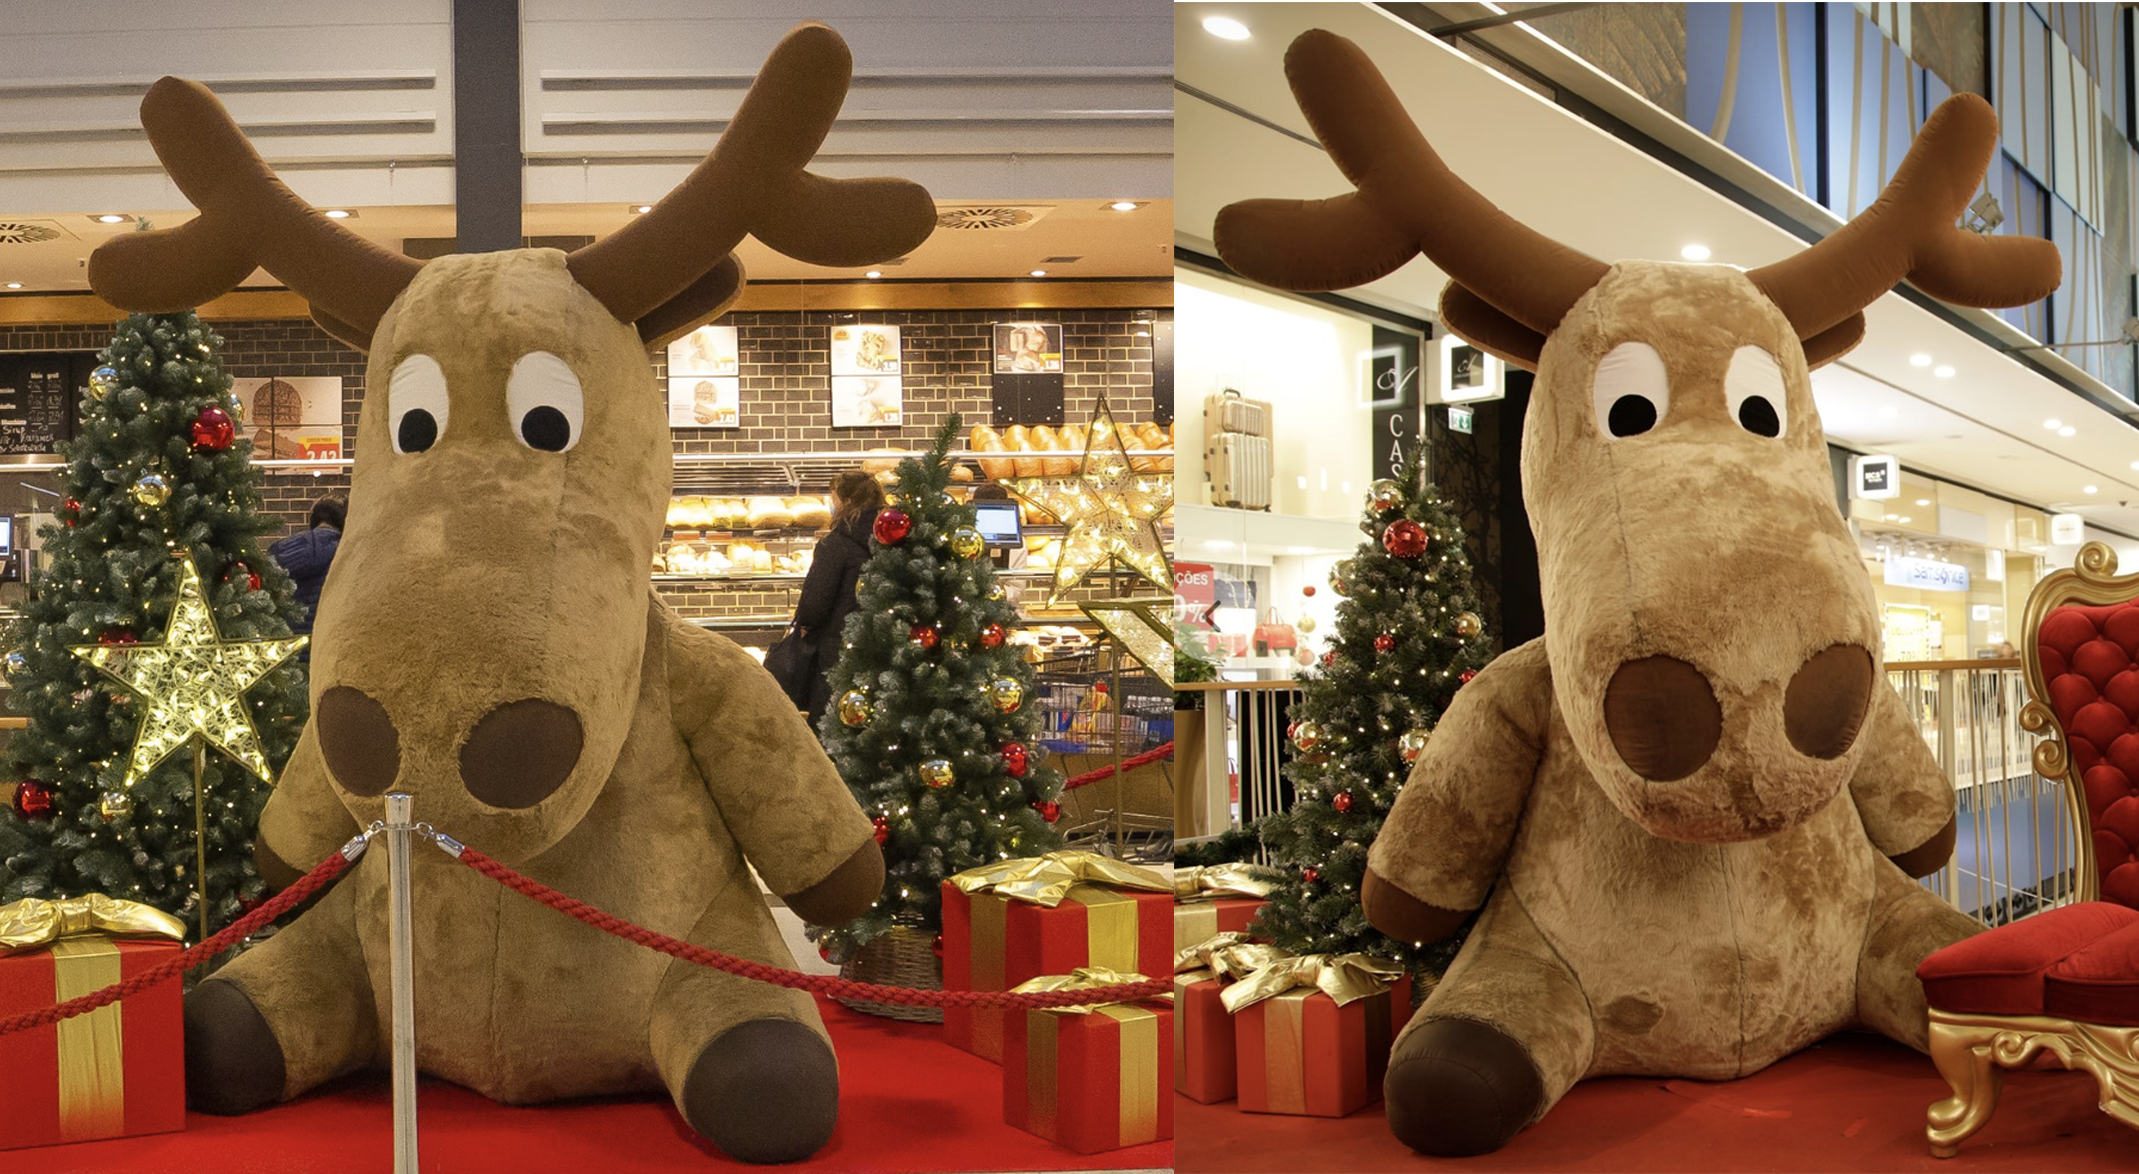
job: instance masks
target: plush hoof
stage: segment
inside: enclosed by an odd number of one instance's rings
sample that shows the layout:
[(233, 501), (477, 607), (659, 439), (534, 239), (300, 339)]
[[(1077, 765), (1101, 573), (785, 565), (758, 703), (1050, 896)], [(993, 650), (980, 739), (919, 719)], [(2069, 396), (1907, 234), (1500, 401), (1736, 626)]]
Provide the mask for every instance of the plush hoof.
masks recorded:
[(831, 1136), (839, 1112), (837, 1063), (827, 1042), (802, 1024), (786, 1019), (758, 1019), (739, 1024), (710, 1041), (692, 1065), (683, 1085), (681, 1108), (687, 1123), (731, 1157), (754, 1163), (783, 1163), (807, 1159), (823, 1147)]
[(1404, 1037), (1389, 1066), (1385, 1081), (1385, 1108), (1391, 1132), (1417, 1152), (1434, 1156), (1472, 1156), (1497, 1150), (1532, 1120), (1542, 1107), (1543, 1091), (1540, 1077), (1524, 1049), (1514, 1039), (1483, 1023), (1464, 1019), (1440, 1019), (1423, 1025)]
[(279, 1043), (248, 996), (232, 982), (209, 979), (198, 986), (184, 998), (185, 1068), (188, 1107), (198, 1111), (224, 1115), (244, 1113), (279, 1100), (285, 1084), (285, 1060)]

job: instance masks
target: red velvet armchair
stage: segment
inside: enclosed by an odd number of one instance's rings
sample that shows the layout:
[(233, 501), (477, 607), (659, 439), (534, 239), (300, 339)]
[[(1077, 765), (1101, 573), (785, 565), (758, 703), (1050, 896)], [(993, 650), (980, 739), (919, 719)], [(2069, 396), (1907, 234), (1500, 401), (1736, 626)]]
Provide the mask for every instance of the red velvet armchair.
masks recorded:
[(1996, 1111), (2003, 1069), (2025, 1065), (2041, 1053), (2095, 1076), (2102, 1110), (2128, 1126), (2139, 1128), (2139, 574), (2118, 576), (2116, 554), (2101, 543), (2083, 547), (2076, 567), (2047, 575), (2030, 596), (2022, 638), (2029, 700), (2021, 715), (2022, 726), (2043, 737), (2034, 750), (2034, 768), (2046, 778), (2059, 779), (2077, 832), (2077, 902), (2002, 926), (1939, 951), (1918, 969), (1930, 1004), (1930, 1051), (1954, 1095), (1931, 1106), (1927, 1133), (1934, 1155), (1947, 1158)]

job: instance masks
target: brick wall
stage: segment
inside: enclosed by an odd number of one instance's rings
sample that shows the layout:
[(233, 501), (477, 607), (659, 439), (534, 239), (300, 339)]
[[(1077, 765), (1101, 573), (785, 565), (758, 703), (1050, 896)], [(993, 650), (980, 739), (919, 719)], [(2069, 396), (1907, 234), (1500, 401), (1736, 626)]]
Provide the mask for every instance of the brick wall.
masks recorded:
[[(949, 412), (959, 412), (968, 424), (990, 421), (991, 324), (1009, 313), (983, 310), (850, 313), (757, 312), (732, 314), (722, 321), (738, 327), (742, 356), (740, 429), (681, 429), (672, 434), (675, 453), (776, 453), (877, 448), (923, 449)], [(1087, 420), (1103, 393), (1121, 420), (1153, 418), (1150, 320), (1170, 310), (1049, 310), (1016, 316), (1062, 324), (1066, 419)], [(339, 376), (344, 382), (344, 452), (355, 453), (357, 417), (364, 393), (364, 358), (305, 320), (256, 320), (212, 323), (224, 341), (223, 360), (232, 377)], [(829, 400), (829, 333), (833, 325), (861, 320), (901, 327), (904, 422), (897, 428), (831, 428)], [(799, 585), (784, 583), (662, 585), (673, 605), (694, 618), (791, 614)], [(267, 470), (262, 483), (263, 507), (292, 530), (303, 527), (310, 504), (325, 491), (348, 488), (347, 475)], [(108, 327), (0, 327), (0, 351), (98, 350), (109, 340)], [(732, 495), (780, 490), (777, 462), (717, 467)], [(16, 484), (23, 479), (56, 486), (54, 477), (24, 476), (0, 486), (0, 509), (26, 512), (32, 496)], [(812, 537), (800, 533), (765, 543), (780, 553), (809, 545)], [(799, 492), (823, 493), (822, 466), (814, 468)], [(666, 375), (665, 353), (650, 355), (656, 378)], [(1114, 594), (1095, 586), (1072, 596), (1095, 598)], [(687, 486), (695, 475), (685, 466), (678, 479)]]

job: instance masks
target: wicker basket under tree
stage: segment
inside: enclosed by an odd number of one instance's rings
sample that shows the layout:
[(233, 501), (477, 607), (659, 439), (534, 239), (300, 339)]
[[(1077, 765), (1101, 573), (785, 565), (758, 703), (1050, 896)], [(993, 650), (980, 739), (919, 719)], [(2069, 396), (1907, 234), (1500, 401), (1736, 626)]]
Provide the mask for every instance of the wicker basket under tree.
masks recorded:
[[(936, 933), (915, 926), (899, 925), (858, 948), (854, 957), (841, 966), (841, 976), (852, 981), (922, 990), (942, 990), (941, 961), (935, 950)], [(911, 1022), (941, 1023), (944, 1019), (942, 1008), (900, 1005), (843, 997), (839, 1001), (850, 1009), (886, 1018)]]

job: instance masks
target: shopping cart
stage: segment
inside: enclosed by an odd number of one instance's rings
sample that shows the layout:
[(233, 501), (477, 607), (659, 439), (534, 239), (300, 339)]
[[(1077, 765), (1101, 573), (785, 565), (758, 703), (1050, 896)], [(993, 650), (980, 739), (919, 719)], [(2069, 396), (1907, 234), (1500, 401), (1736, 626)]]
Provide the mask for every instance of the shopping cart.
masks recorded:
[(1122, 771), (1121, 762), (1168, 743), (1173, 737), (1173, 692), (1130, 658), (1108, 644), (1042, 660), (1036, 664), (1036, 689), (1042, 720), (1040, 744), (1056, 758), (1056, 764), (1068, 778), (1114, 766), (1114, 775), (1067, 792), (1062, 799), (1065, 838), (1105, 849), (1119, 858), (1155, 862), (1170, 860), (1173, 801), (1172, 762), (1165, 760)]

